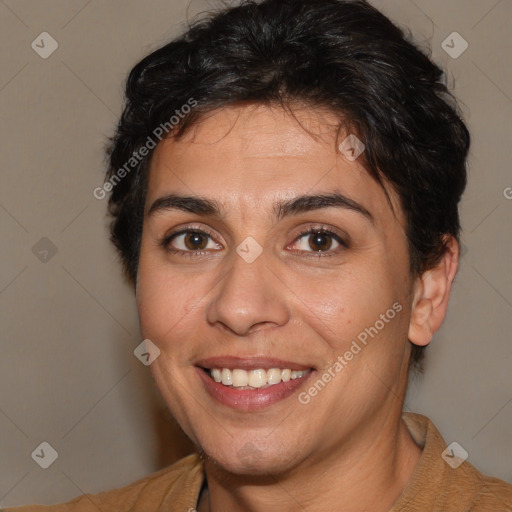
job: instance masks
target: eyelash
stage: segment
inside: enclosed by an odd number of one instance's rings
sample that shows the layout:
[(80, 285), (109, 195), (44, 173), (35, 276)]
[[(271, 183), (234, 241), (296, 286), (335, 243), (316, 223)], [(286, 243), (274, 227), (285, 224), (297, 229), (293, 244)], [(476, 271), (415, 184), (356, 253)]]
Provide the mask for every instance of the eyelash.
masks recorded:
[[(185, 251), (173, 248), (169, 245), (173, 239), (183, 234), (194, 233), (208, 236), (213, 240), (213, 234), (206, 229), (200, 229), (189, 226), (177, 232), (172, 233), (162, 238), (159, 244), (163, 249), (170, 253), (187, 257), (200, 257), (206, 255), (207, 252), (198, 250), (196, 251)], [(349, 247), (348, 243), (343, 240), (338, 234), (323, 226), (307, 228), (300, 232), (292, 244), (294, 244), (303, 237), (307, 235), (322, 234), (328, 235), (338, 242), (345, 249)], [(326, 251), (297, 251), (307, 253), (311, 252), (311, 256), (307, 257), (330, 257), (334, 256), (333, 252), (339, 252), (335, 249), (331, 250)]]

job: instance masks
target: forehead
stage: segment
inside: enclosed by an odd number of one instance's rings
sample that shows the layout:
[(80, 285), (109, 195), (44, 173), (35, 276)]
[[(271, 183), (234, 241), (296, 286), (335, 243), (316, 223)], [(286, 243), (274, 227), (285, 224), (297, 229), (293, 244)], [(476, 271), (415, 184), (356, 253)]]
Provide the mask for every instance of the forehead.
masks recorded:
[[(342, 131), (338, 137), (339, 118), (331, 112), (302, 108), (294, 109), (293, 114), (281, 108), (253, 105), (240, 107), (227, 107), (210, 114), (178, 140), (171, 138), (162, 141), (155, 150), (151, 164), (148, 188), (147, 207), (160, 195), (172, 193), (213, 197), (228, 209), (245, 207), (264, 208), (278, 198), (294, 197), (300, 194), (339, 191), (363, 205), (378, 219), (388, 222), (393, 214), (383, 189), (368, 173), (358, 160), (350, 161), (335, 148), (350, 134)], [(400, 223), (403, 219), (397, 195), (391, 187), (386, 186)]]

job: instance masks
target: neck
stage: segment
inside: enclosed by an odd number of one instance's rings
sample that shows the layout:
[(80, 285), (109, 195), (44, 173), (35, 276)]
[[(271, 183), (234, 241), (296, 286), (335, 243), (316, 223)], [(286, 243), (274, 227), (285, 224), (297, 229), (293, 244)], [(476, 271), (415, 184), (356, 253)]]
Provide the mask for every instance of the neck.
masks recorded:
[(378, 419), (370, 426), (351, 438), (350, 442), (338, 447), (331, 447), (313, 461), (308, 458), (287, 473), (255, 477), (227, 473), (206, 458), (205, 465), (208, 487), (201, 495), (197, 512), (216, 512), (227, 510), (234, 512), (280, 512), (300, 510), (321, 510), (325, 512), (344, 510), (359, 512), (370, 510), (374, 512), (388, 512), (405, 488), (421, 455), (421, 450), (414, 442), (401, 418), (401, 409)]

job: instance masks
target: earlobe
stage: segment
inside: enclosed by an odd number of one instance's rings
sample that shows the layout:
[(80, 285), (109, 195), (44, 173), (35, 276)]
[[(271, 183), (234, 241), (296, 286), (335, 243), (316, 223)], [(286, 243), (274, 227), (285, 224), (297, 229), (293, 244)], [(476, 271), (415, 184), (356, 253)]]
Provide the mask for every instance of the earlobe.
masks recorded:
[(408, 337), (411, 342), (419, 346), (427, 346), (431, 341), (434, 334), (441, 326), (445, 318), (452, 285), (458, 268), (459, 245), (453, 236), (445, 235), (445, 251), (441, 260), (436, 267), (424, 272), (416, 281), (414, 287), (414, 296), (411, 308), (411, 316)]

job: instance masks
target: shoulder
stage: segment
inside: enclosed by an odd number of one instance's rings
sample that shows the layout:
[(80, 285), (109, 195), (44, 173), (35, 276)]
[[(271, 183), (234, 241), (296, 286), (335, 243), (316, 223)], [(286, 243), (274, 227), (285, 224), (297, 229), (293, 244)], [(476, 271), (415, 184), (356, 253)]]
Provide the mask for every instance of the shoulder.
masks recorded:
[(185, 506), (189, 501), (193, 501), (198, 494), (204, 478), (202, 462), (197, 454), (192, 454), (178, 461), (174, 464), (123, 487), (95, 494), (85, 494), (77, 497), (68, 502), (55, 505), (30, 505), (0, 509), (0, 512), (95, 512), (99, 510), (133, 511), (158, 512), (164, 503), (181, 503)]
[(499, 511), (508, 512), (512, 511), (512, 485), (502, 480), (481, 474), (474, 466), (466, 462), (464, 471), (461, 475), (460, 482), (455, 482), (451, 490), (455, 493), (462, 487), (471, 492), (472, 500), (470, 506), (469, 511), (474, 512), (492, 512)]
[(451, 444), (447, 445), (442, 436), (430, 419), (422, 415), (405, 412), (402, 417), (412, 437), (422, 449), (422, 455), (409, 483), (393, 511), (409, 511), (422, 510), (464, 512), (512, 512), (512, 485), (502, 480), (484, 475), (456, 451), (457, 447)]

